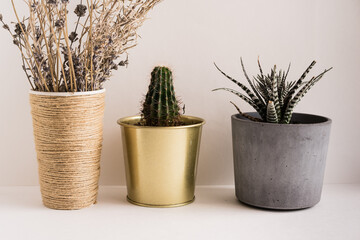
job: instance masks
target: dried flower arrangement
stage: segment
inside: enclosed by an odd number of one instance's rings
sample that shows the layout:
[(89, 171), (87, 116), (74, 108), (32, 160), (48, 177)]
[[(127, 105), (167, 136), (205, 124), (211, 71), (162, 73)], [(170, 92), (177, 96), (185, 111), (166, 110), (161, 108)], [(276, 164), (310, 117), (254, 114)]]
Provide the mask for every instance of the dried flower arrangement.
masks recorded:
[(13, 30), (3, 21), (3, 17), (0, 13), (0, 19), (4, 29), (10, 33), (13, 39), (13, 43), (18, 47), (22, 58), (22, 67), (33, 90), (37, 91), (62, 92), (91, 91), (101, 89), (104, 82), (109, 79), (112, 70), (117, 70), (119, 66), (124, 66), (128, 64), (128, 58), (121, 60), (118, 59), (138, 43), (136, 30), (143, 24), (146, 15), (160, 0), (86, 0), (86, 6), (81, 0), (74, 10), (77, 19), (74, 30), (70, 31), (68, 26), (69, 0), (24, 0), (29, 9), (29, 16), (20, 20), (13, 0), (11, 0), (17, 21)]

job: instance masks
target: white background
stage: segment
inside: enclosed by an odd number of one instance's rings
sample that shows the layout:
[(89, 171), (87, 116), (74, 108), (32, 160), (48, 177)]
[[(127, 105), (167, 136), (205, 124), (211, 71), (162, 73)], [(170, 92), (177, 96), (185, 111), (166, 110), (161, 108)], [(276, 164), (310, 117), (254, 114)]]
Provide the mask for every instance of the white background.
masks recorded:
[[(252, 110), (245, 103), (225, 92), (210, 92), (214, 87), (237, 87), (219, 74), (213, 65), (214, 60), (225, 72), (244, 82), (239, 62), (240, 55), (244, 59), (249, 75), (257, 74), (256, 57), (261, 56), (264, 68), (268, 70), (275, 64), (280, 68), (286, 68), (289, 62), (293, 63), (288, 79), (296, 80), (313, 59), (319, 61), (310, 76), (317, 74), (326, 68), (334, 67), (307, 95), (297, 107), (296, 111), (323, 115), (333, 119), (332, 132), (328, 155), (325, 183), (351, 183), (360, 182), (360, 130), (359, 126), (360, 112), (359, 104), (360, 73), (360, 0), (304, 0), (300, 1), (278, 0), (267, 1), (263, 0), (165, 0), (152, 11), (144, 25), (139, 32), (141, 38), (138, 46), (129, 52), (130, 67), (120, 69), (105, 86), (107, 90), (101, 177), (100, 181), (101, 185), (125, 185), (125, 180), (120, 131), (115, 121), (120, 117), (137, 114), (148, 85), (151, 69), (158, 64), (166, 64), (174, 70), (176, 92), (186, 105), (187, 114), (205, 118), (207, 122), (204, 128), (201, 149), (197, 184), (202, 185), (214, 185), (233, 184), (232, 155), (230, 117), (235, 111), (228, 101), (233, 100), (244, 110)], [(20, 56), (6, 32), (0, 28), (0, 71), (1, 75), (0, 114), (0, 186), (38, 185), (37, 165), (32, 132), (32, 123), (28, 98), (29, 86), (20, 66)], [(15, 20), (9, 1), (1, 1), (0, 10), (6, 20)]]

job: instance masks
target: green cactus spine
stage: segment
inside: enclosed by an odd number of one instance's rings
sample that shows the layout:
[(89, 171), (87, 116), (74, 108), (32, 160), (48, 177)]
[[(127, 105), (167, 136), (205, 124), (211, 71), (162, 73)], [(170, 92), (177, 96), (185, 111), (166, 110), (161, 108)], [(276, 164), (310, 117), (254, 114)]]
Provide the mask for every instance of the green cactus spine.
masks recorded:
[(151, 74), (151, 81), (144, 101), (142, 110), (143, 124), (146, 126), (174, 126), (181, 125), (180, 116), (180, 109), (178, 100), (176, 98), (173, 85), (173, 81), (172, 72), (169, 68), (162, 66), (158, 66), (154, 68)]

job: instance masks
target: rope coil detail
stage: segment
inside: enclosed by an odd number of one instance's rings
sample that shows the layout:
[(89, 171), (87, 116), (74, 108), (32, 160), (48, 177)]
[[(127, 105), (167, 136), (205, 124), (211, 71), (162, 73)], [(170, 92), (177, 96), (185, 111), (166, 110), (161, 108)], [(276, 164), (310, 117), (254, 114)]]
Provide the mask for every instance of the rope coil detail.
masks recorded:
[(39, 169), (39, 177), (42, 197), (44, 205), (49, 208), (69, 210), (74, 209), (80, 209), (96, 203), (100, 170), (100, 161), (102, 145), (103, 125), (103, 121), (105, 102), (105, 92), (87, 95), (86, 94), (78, 95), (59, 96), (30, 94), (31, 113), (32, 113), (35, 144)]

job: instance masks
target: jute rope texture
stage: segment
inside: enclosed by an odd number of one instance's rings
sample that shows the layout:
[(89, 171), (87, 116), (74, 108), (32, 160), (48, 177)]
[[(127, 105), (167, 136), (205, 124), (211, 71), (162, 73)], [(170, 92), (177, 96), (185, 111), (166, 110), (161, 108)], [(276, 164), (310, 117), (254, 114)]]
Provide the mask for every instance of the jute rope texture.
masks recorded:
[(33, 124), (38, 163), (41, 192), (44, 206), (55, 209), (78, 209), (86, 207), (96, 203), (98, 187), (98, 182), (100, 170), (100, 160), (102, 144), (103, 124), (103, 119), (105, 100), (105, 93), (97, 93), (99, 94), (75, 96), (51, 96), (30, 94), (30, 101), (32, 110)]

